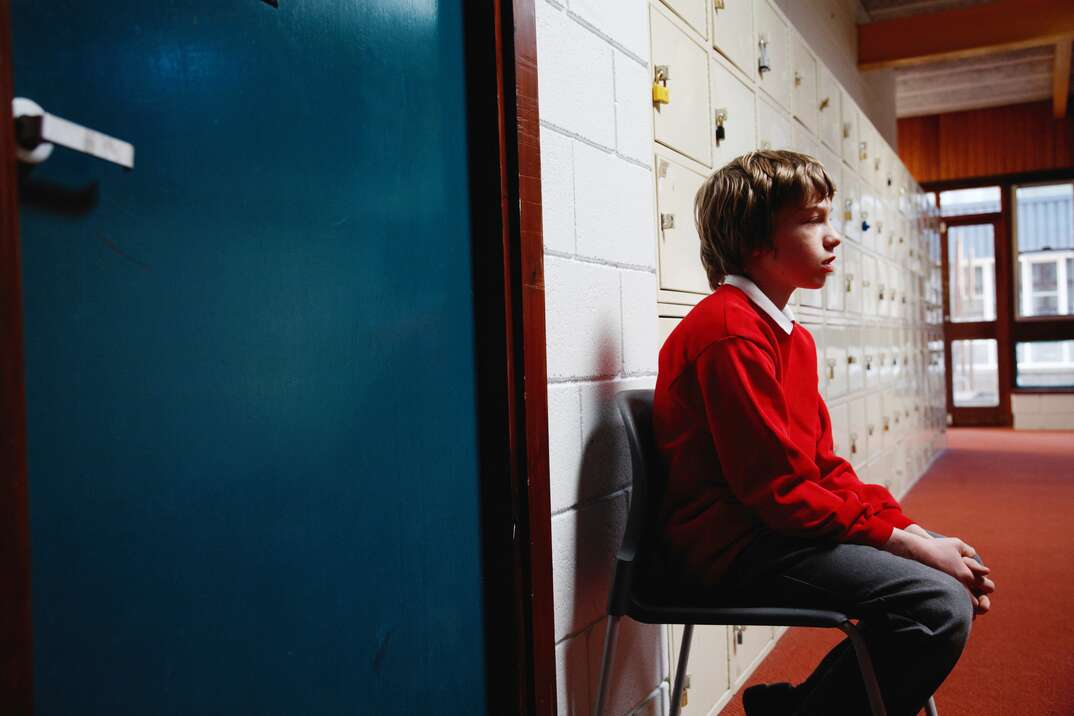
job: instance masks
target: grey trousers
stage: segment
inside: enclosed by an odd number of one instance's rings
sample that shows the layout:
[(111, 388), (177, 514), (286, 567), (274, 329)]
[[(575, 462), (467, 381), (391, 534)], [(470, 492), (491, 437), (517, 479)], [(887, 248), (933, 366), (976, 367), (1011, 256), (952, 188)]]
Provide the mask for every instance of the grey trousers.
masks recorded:
[[(959, 581), (935, 568), (867, 546), (852, 544), (827, 544), (766, 532), (738, 556), (720, 586), (720, 600), (743, 598), (755, 606), (789, 606), (835, 610), (860, 619), (889, 716), (916, 716), (954, 667), (966, 645), (974, 615), (969, 595)], [(862, 677), (851, 643), (846, 639), (833, 648), (797, 691), (806, 694), (794, 716), (866, 716), (871, 713)]]

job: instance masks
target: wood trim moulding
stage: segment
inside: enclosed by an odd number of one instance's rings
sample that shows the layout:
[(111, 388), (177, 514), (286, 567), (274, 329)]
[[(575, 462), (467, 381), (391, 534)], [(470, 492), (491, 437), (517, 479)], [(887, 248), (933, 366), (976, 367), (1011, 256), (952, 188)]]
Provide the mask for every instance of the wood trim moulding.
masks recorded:
[(19, 239), (17, 183), (13, 122), (11, 111), (13, 92), (10, 4), (7, 0), (0, 0), (0, 162), (0, 331), (2, 346), (0, 350), (0, 579), (3, 585), (0, 594), (0, 701), (6, 714), (29, 715), (33, 710), (32, 687), (32, 647), (29, 528), (26, 450), (26, 421), (22, 317), (21, 263)]
[(555, 653), (553, 611), (546, 354), (535, 19), (534, 0), (496, 0), (491, 3), (465, 3), (466, 64), (475, 311), (479, 437), (487, 713), (553, 716), (556, 708)]
[(1070, 75), (1072, 55), (1072, 40), (1069, 36), (1056, 44), (1053, 71), (1053, 116), (1058, 119), (1065, 118), (1069, 96)]
[(991, 2), (858, 25), (858, 69), (862, 70), (901, 67), (937, 60), (971, 57), (998, 51), (1053, 44), (1074, 37), (1074, 4), (1066, 0), (998, 0)]

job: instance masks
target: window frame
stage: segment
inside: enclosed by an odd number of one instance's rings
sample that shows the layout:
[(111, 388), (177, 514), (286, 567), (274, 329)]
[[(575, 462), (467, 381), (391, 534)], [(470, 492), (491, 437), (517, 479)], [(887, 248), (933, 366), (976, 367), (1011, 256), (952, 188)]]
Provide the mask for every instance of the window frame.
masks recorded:
[[(1006, 380), (1000, 380), (1000, 390), (1008, 392), (1008, 405), (1010, 394), (1074, 394), (1074, 387), (1021, 387), (1017, 385), (1016, 345), (1020, 342), (1059, 340), (1074, 340), (1074, 314), (1035, 316), (1019, 316), (1016, 311), (1015, 297), (1020, 289), (1020, 277), (1016, 269), (1018, 252), (1014, 215), (1015, 209), (1014, 187), (1060, 183), (1074, 180), (1074, 167), (1034, 172), (984, 176), (965, 179), (922, 182), (922, 192), (933, 193), (938, 205), (941, 192), (954, 189), (975, 188), (1000, 185), (1001, 213), (1007, 249), (1004, 257), (997, 256), (996, 282), (1002, 281), (1002, 271), (1011, 287), (1008, 306), (997, 306), (997, 349), (1008, 355)], [(1006, 424), (1013, 425), (1013, 417), (1009, 416)], [(941, 221), (960, 217), (940, 217)]]

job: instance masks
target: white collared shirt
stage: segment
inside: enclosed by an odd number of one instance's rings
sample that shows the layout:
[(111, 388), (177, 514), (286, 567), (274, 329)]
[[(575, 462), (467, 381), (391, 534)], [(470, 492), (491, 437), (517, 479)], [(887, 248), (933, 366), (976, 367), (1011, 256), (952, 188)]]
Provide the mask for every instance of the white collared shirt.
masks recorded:
[(789, 306), (785, 306), (781, 311), (766, 294), (748, 277), (736, 274), (727, 274), (724, 282), (742, 290), (756, 305), (775, 320), (780, 327), (789, 335), (793, 329), (794, 315)]

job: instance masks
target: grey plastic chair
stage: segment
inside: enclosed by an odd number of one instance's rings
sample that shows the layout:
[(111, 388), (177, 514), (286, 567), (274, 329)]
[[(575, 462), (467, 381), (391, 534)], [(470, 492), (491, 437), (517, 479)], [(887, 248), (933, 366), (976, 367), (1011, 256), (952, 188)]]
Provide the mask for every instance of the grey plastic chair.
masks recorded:
[[(619, 621), (624, 615), (645, 624), (683, 624), (684, 628), (672, 693), (671, 716), (679, 716), (683, 682), (688, 660), (694, 625), (757, 625), (838, 628), (849, 636), (858, 659), (874, 716), (887, 716), (866, 643), (859, 629), (848, 616), (839, 612), (796, 608), (748, 607), (701, 607), (648, 598), (642, 593), (643, 579), (638, 558), (643, 552), (646, 527), (651, 523), (657, 500), (651, 498), (659, 491), (665, 478), (665, 467), (656, 447), (651, 425), (653, 390), (630, 390), (619, 392), (615, 399), (626, 429), (632, 459), (632, 488), (627, 525), (615, 562), (612, 586), (609, 597), (607, 625), (595, 716), (603, 716)], [(931, 696), (925, 708), (928, 716), (938, 716), (934, 700)]]

